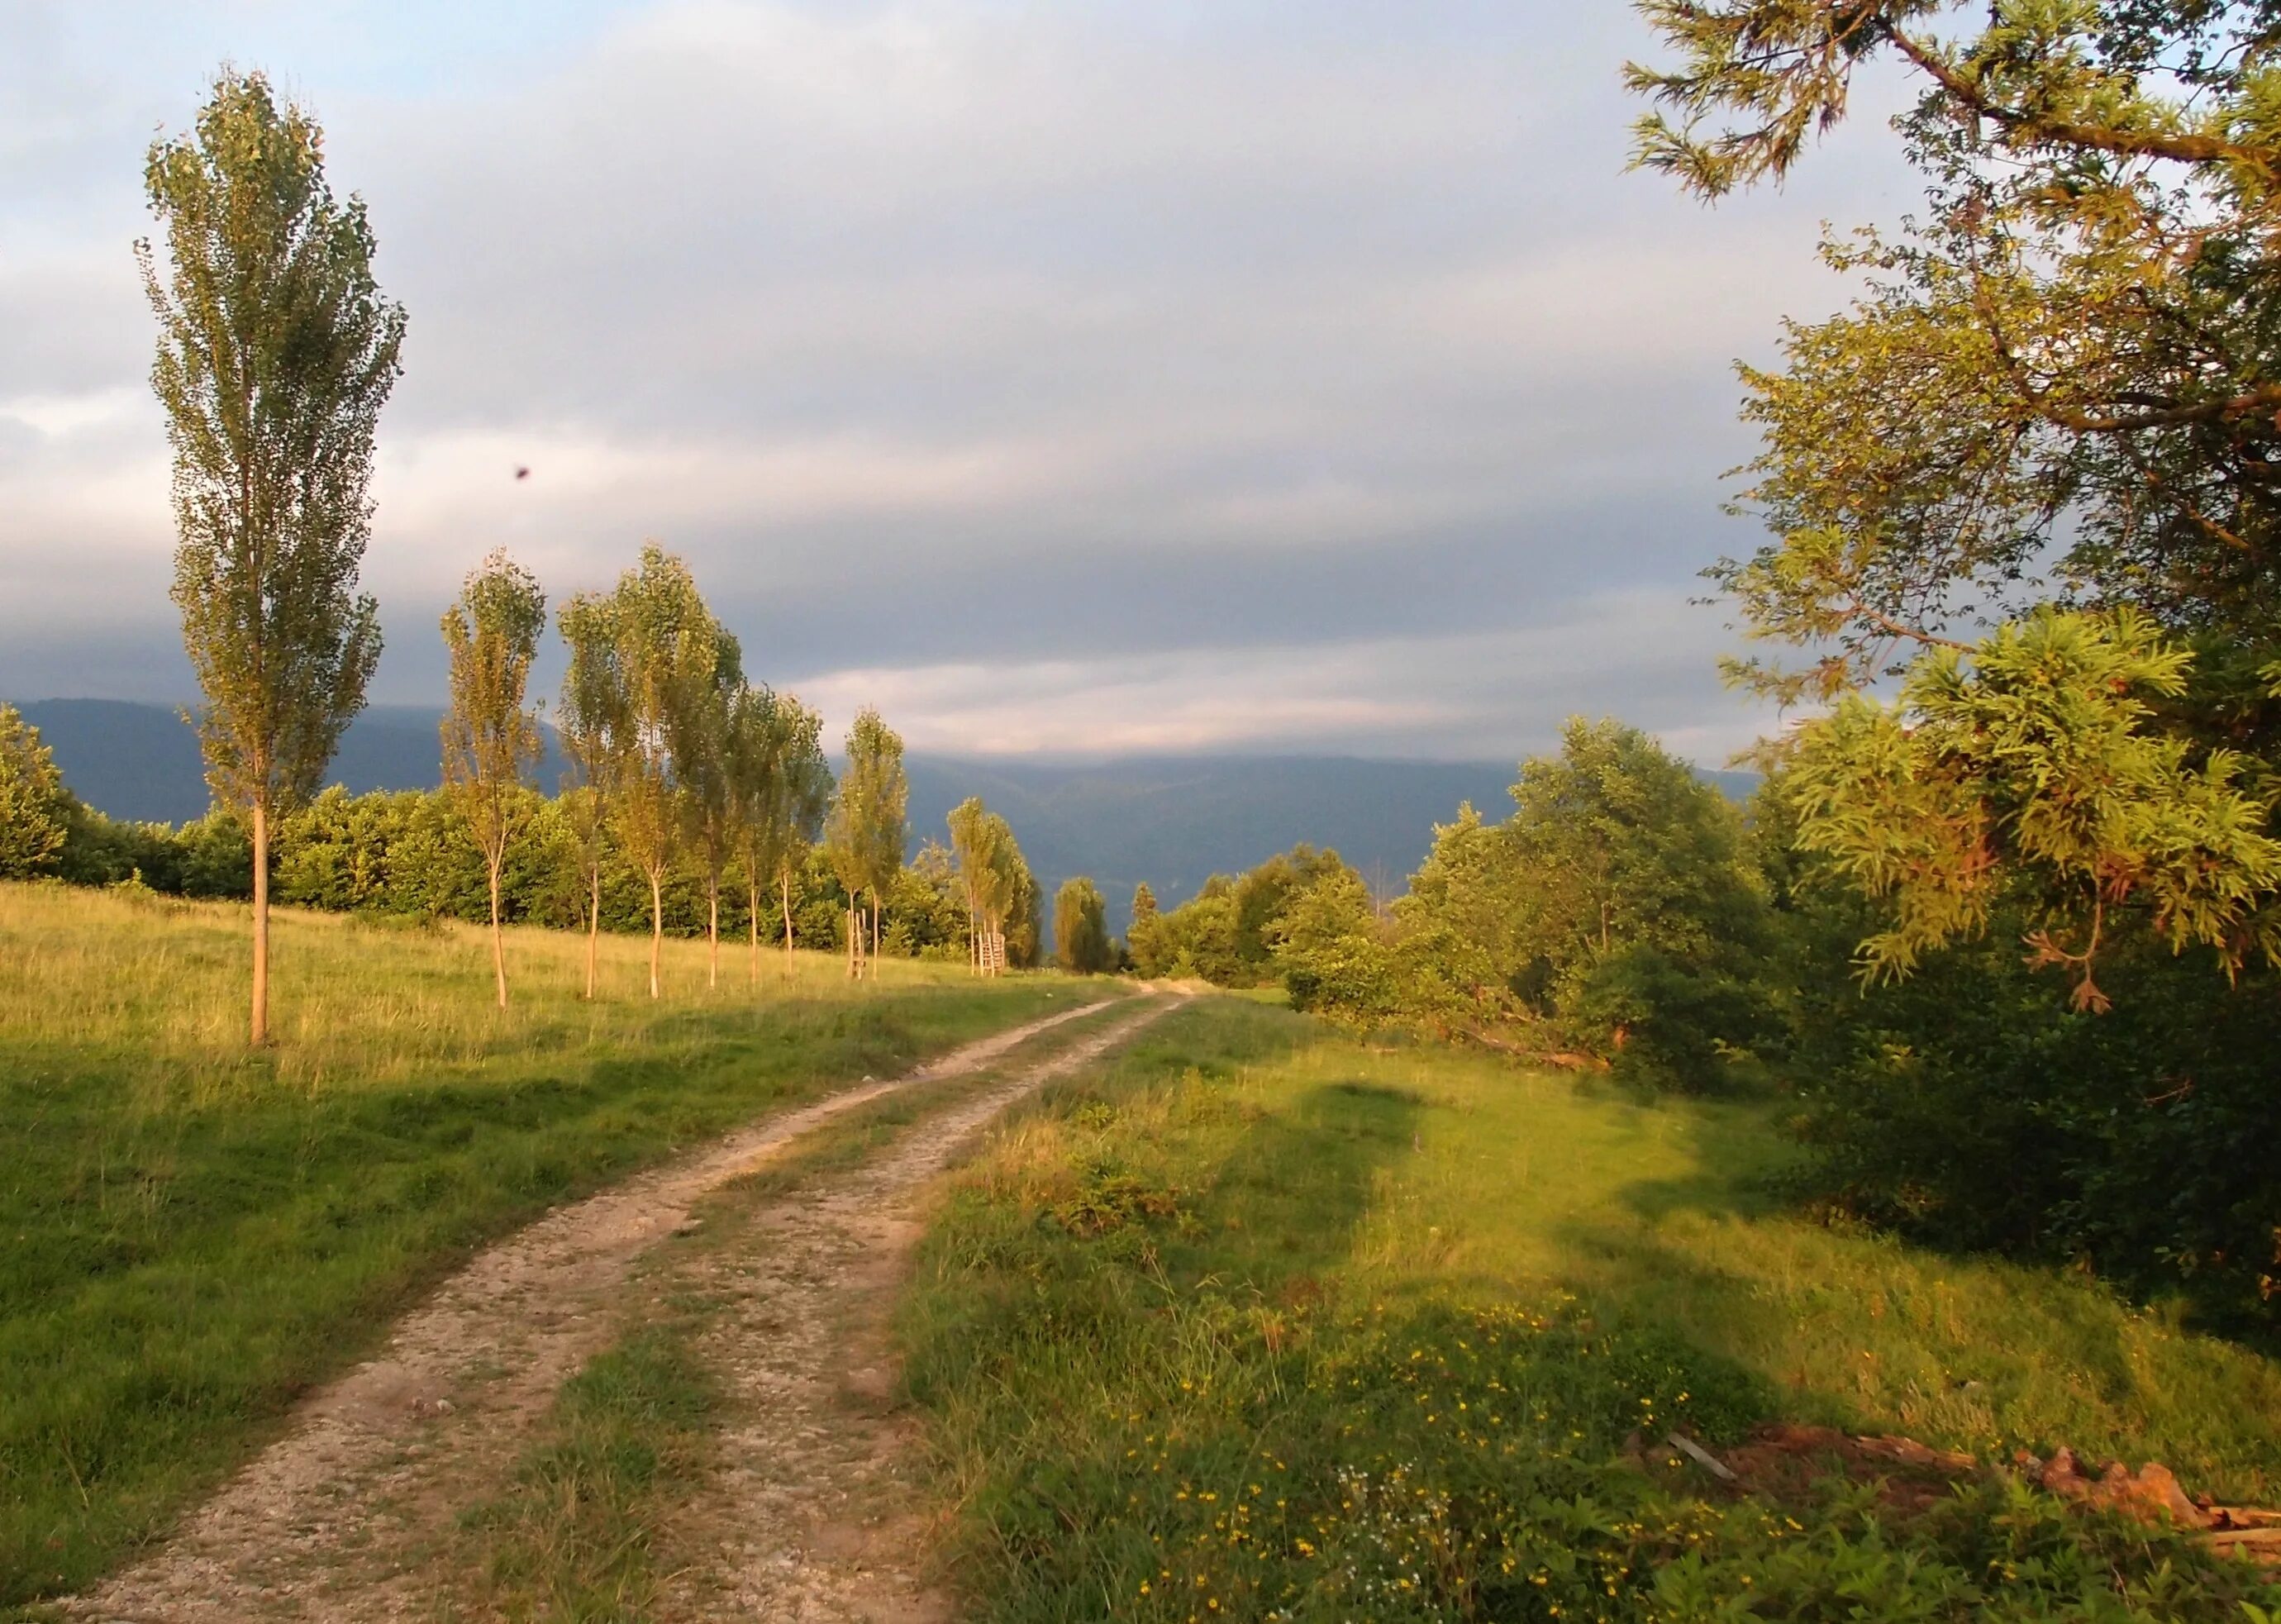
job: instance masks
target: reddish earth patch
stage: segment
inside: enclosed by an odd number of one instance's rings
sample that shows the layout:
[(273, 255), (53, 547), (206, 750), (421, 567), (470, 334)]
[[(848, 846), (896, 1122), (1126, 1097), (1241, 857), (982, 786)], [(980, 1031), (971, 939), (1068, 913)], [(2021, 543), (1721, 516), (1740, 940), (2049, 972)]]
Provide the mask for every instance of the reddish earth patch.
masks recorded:
[(1904, 1513), (1915, 1513), (1949, 1497), (1957, 1484), (1980, 1476), (1980, 1464), (1968, 1455), (1937, 1450), (1905, 1437), (1856, 1437), (1832, 1428), (1790, 1424), (1761, 1426), (1743, 1443), (1716, 1458), (1735, 1489), (1783, 1503), (1809, 1498), (1815, 1486), (1835, 1474), (1875, 1489), (1881, 1504)]
[[(1783, 1503), (1802, 1500), (1832, 1474), (1874, 1488), (1881, 1504), (1905, 1516), (1919, 1513), (1949, 1497), (1958, 1485), (2007, 1469), (1960, 1452), (1939, 1450), (1904, 1436), (1854, 1436), (1832, 1428), (1781, 1423), (1759, 1428), (1745, 1442), (1716, 1458), (1682, 1442), (1679, 1447), (1711, 1465), (1734, 1489)], [(2193, 1532), (2219, 1551), (2255, 1563), (2269, 1573), (2281, 1572), (2281, 1511), (2223, 1506), (2189, 1495), (2173, 1472), (2161, 1463), (2146, 1463), (2135, 1472), (2120, 1460), (2089, 1473), (2071, 1449), (2062, 1448), (2047, 1462), (2021, 1451), (2008, 1469), (2071, 1504), (2118, 1513), (2153, 1526), (2172, 1526)], [(1648, 1448), (1635, 1444), (1630, 1452), (1644, 1456)]]
[(2281, 1512), (2219, 1505), (2188, 1495), (2169, 1468), (2159, 1463), (2147, 1463), (2134, 1473), (2121, 1461), (2112, 1462), (2095, 1477), (2085, 1473), (2072, 1450), (2063, 1447), (2046, 1463), (2022, 1453), (2014, 1465), (2046, 1489), (2071, 1502), (2118, 1512), (2151, 1524), (2168, 1522), (2200, 1532), (2211, 1544), (2271, 1570), (2281, 1570)]

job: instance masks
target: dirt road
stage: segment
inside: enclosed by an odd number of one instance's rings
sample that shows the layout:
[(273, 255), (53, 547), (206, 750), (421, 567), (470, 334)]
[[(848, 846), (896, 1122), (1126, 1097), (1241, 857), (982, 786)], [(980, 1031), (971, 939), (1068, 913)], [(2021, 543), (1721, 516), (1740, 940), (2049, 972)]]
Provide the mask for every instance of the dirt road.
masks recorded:
[(755, 1218), (753, 1245), (709, 1255), (706, 1264), (736, 1300), (704, 1345), (734, 1400), (718, 1478), (689, 1507), (674, 1544), (700, 1554), (672, 1580), (655, 1616), (689, 1620), (930, 1617), (908, 1541), (882, 1546), (877, 1533), (901, 1508), (891, 1432), (847, 1416), (845, 1378), (879, 1380), (878, 1329), (916, 1226), (900, 1210), (971, 1133), (1025, 1093), (1103, 1054), (1179, 1001), (1155, 997), (1112, 1008), (1075, 1037), (1055, 1031), (1101, 1009), (1070, 1009), (965, 1047), (900, 1079), (862, 1086), (756, 1125), (701, 1153), (562, 1209), (485, 1251), (398, 1326), (381, 1354), (312, 1399), (281, 1437), (154, 1554), (66, 1606), (73, 1617), (126, 1621), (429, 1619), (447, 1605), (451, 1578), (439, 1568), (456, 1516), (495, 1489), (563, 1382), (621, 1330), (626, 1284), (638, 1259), (690, 1223), (693, 1204), (836, 1117), (896, 1090), (997, 1071), (978, 1091), (925, 1117), (879, 1156), (772, 1203)]

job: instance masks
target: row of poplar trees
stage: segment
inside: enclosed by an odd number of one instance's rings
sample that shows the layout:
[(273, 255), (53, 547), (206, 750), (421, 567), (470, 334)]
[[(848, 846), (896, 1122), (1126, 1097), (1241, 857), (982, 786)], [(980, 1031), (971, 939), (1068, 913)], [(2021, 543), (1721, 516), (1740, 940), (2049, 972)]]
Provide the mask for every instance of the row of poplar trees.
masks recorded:
[[(267, 1041), (270, 847), (276, 817), (313, 793), (364, 696), (382, 646), (375, 603), (357, 586), (373, 509), (369, 493), (377, 419), (400, 373), (406, 316), (374, 280), (375, 240), (360, 198), (336, 199), (324, 178), (321, 131), (305, 109), (280, 103), (261, 74), (223, 73), (189, 135), (159, 139), (149, 151), (145, 189), (166, 245), (135, 244), (159, 332), (152, 383), (168, 418), (178, 546), (173, 594), (205, 703), (196, 715), (211, 789), (244, 817), (252, 846), (251, 1041)], [(559, 615), (571, 659), (557, 720), (590, 900), (587, 988), (593, 993), (602, 855), (612, 841), (651, 882), (651, 992), (658, 989), (664, 874), (679, 851), (695, 853), (709, 883), (712, 977), (717, 981), (719, 891), (733, 867), (749, 886), (754, 916), (771, 880), (788, 907), (790, 873), (822, 827), (831, 787), (815, 713), (745, 678), (738, 644), (710, 614), (683, 563), (652, 545), (610, 592), (577, 595)], [(501, 553), (475, 570), (445, 621), (452, 700), (443, 731), (445, 775), (488, 862), (498, 997), (506, 999), (499, 878), (530, 802), (523, 784), (542, 747), (528, 683), (547, 617), (537, 580)], [(906, 793), (900, 740), (869, 710), (851, 733), (849, 768), (831, 816), (831, 856), (850, 896), (850, 973), (876, 954), (879, 893), (904, 857)], [(871, 954), (865, 953), (861, 897), (868, 893)]]
[[(611, 590), (575, 596), (558, 617), (569, 657), (556, 725), (567, 764), (562, 799), (576, 843), (587, 903), (586, 996), (595, 994), (604, 856), (611, 843), (648, 882), (651, 894), (650, 994), (659, 996), (665, 876), (678, 856), (693, 855), (707, 887), (708, 984), (718, 984), (720, 894), (733, 869), (747, 887), (754, 978), (758, 979), (762, 890), (772, 886), (784, 916), (785, 950), (792, 949), (791, 879), (822, 827), (833, 781), (820, 746), (821, 718), (797, 700), (746, 679), (739, 645), (710, 612), (684, 563), (652, 544)], [(500, 552), (475, 571), (442, 624), (451, 659), (451, 705), (442, 725), (445, 780), (485, 855), (498, 999), (507, 1001), (499, 889), (508, 851), (531, 815), (526, 777), (543, 752), (537, 714), (526, 695), (547, 615), (537, 581)], [(900, 742), (867, 710), (850, 741), (857, 761), (843, 788), (839, 818), (854, 849), (901, 852), (901, 802), (862, 798), (884, 752), (900, 783)]]

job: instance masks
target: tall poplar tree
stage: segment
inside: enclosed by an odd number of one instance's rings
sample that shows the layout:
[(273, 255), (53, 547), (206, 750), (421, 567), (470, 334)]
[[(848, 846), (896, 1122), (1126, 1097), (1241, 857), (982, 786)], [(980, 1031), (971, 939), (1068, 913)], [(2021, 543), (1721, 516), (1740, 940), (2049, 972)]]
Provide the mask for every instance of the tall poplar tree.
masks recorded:
[(382, 296), (371, 272), (375, 242), (360, 199), (336, 200), (325, 180), (321, 129), (304, 109), (280, 104), (260, 74), (222, 73), (189, 135), (155, 142), (145, 166), (148, 203), (166, 230), (164, 259), (144, 240), (135, 247), (160, 333), (151, 381), (168, 417), (178, 545), (173, 594), (205, 703), (195, 716), (213, 792), (248, 819), (253, 851), (253, 930), (250, 1035), (256, 1046), (268, 1040), (269, 854), (274, 819), (313, 792), (363, 698), (382, 644), (375, 603), (355, 589), (372, 514), (368, 490), (377, 418), (398, 374), (405, 312)]
[(986, 887), (987, 845), (987, 811), (979, 797), (970, 797), (955, 807), (946, 817), (967, 908), (970, 970), (979, 975), (986, 969), (982, 930), (983, 900)]
[(861, 831), (862, 793), (852, 761), (847, 771), (841, 776), (828, 816), (825, 835), (826, 855), (835, 876), (847, 895), (847, 975), (851, 978), (861, 978), (867, 933), (860, 902), (868, 874)]
[(788, 966), (794, 944), (791, 885), (822, 833), (835, 780), (821, 744), (822, 716), (788, 694), (779, 699), (779, 723), (784, 731), (783, 764), (777, 788), (781, 798), (776, 812), (781, 836), (777, 873)]
[(862, 831), (863, 876), (871, 894), (870, 924), (873, 978), (877, 975), (882, 898), (899, 875), (908, 852), (908, 778), (903, 763), (904, 746), (899, 735), (886, 726), (875, 708), (867, 708), (859, 714), (850, 738), (851, 777), (856, 776), (854, 762), (862, 759), (864, 797)]
[(757, 987), (761, 972), (760, 927), (762, 889), (769, 883), (777, 860), (774, 808), (782, 743), (776, 696), (765, 687), (746, 686), (732, 697), (727, 718), (724, 759), (731, 800), (731, 827), (735, 856), (745, 878), (747, 897), (751, 982)]
[(652, 998), (661, 996), (663, 879), (678, 849), (683, 825), (684, 765), (676, 761), (675, 745), (687, 739), (682, 724), (693, 694), (717, 682), (724, 660), (734, 661), (734, 647), (709, 613), (685, 564), (653, 544), (645, 545), (638, 564), (622, 576), (612, 597), (610, 620), (615, 641), (615, 667), (623, 688), (620, 712), (626, 733), (614, 797), (613, 824), (621, 848), (646, 878), (651, 892), (653, 935), (649, 981)]
[(738, 709), (748, 692), (742, 676), (739, 649), (734, 638), (724, 632), (716, 635), (715, 668), (709, 680), (692, 680), (684, 686), (675, 708), (673, 751), (681, 791), (679, 800), (687, 833), (705, 874), (707, 901), (708, 987), (718, 987), (720, 897), (727, 867), (737, 849), (739, 803), (733, 727)]
[(508, 1001), (501, 915), (502, 871), (510, 841), (528, 819), (526, 769), (540, 757), (542, 745), (535, 710), (526, 702), (530, 673), (546, 621), (545, 599), (536, 579), (499, 549), (468, 576), (460, 599), (442, 618), (442, 630), (450, 656), (450, 707), (441, 724), (444, 783), (485, 858), (498, 1004), (504, 1010)]
[[(867, 953), (863, 934), (869, 928), (869, 956), (877, 960), (879, 898), (901, 869), (908, 842), (908, 782), (902, 763), (903, 744), (872, 707), (860, 711), (847, 739), (847, 765), (832, 807), (828, 833), (829, 849), (834, 870), (850, 896), (850, 975), (859, 975)], [(868, 926), (860, 899), (867, 890), (871, 899)]]
[(1007, 927), (1018, 913), (1033, 906), (1035, 887), (1012, 831), (1003, 817), (989, 811), (978, 799), (970, 798), (948, 816), (955, 851), (969, 901), (974, 944), (974, 962), (978, 974), (1001, 974), (1010, 958)]
[(1105, 900), (1092, 878), (1078, 876), (1063, 882), (1055, 897), (1055, 923), (1056, 956), (1064, 970), (1081, 974), (1097, 974), (1109, 969), (1111, 962), (1110, 940), (1106, 924)]
[(596, 997), (602, 864), (612, 824), (613, 792), (622, 780), (627, 762), (626, 690), (619, 670), (612, 598), (583, 592), (566, 604), (558, 615), (559, 627), (569, 654), (557, 718), (557, 731), (567, 765), (561, 786), (562, 805), (576, 843), (588, 910), (588, 940), (584, 997)]
[(820, 746), (821, 718), (793, 696), (747, 689), (732, 718), (732, 762), (737, 805), (738, 857), (747, 881), (754, 981), (759, 976), (759, 923), (762, 889), (773, 885), (779, 895), (787, 966), (794, 946), (791, 896), (792, 878), (822, 827), (833, 781)]
[(1010, 831), (1001, 817), (1008, 900), (1001, 917), (1004, 966), (1031, 968), (1040, 962), (1043, 893)]

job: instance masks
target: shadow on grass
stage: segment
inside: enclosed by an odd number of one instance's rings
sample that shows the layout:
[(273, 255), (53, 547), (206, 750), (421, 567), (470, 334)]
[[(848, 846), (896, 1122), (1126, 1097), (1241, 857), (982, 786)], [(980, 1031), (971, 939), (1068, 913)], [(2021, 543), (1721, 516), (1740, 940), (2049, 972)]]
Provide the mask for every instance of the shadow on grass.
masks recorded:
[(1763, 1109), (1726, 1102), (1666, 1102), (1641, 1107), (1660, 1112), (1679, 1131), (1692, 1164), (1687, 1172), (1674, 1176), (1634, 1180), (1617, 1190), (1618, 1199), (1651, 1225), (1684, 1212), (1754, 1218), (1788, 1210), (1792, 1204), (1780, 1181), (1798, 1158), (1794, 1150), (1770, 1133)]
[[(1929, 1252), (1885, 1236), (1836, 1233), (1793, 1221), (1664, 1231), (1607, 1218), (1574, 1219), (1557, 1233), (1579, 1264), (1563, 1284), (1612, 1325), (1659, 1326), (1766, 1380), (1782, 1418), (1865, 1432), (1898, 1431), (1929, 1443), (1999, 1460), (2021, 1446), (2043, 1454), (2065, 1442), (2097, 1458), (2161, 1459), (2200, 1490), (2261, 1502), (2281, 1475), (2275, 1431), (2244, 1397), (2276, 1390), (2242, 1349), (2180, 1333), (2129, 1308), (2093, 1281), (2054, 1271)], [(1688, 1201), (1682, 1189), (1652, 1189), (1635, 1210), (1732, 1214), (1734, 1208)]]
[(1366, 1081), (1343, 1080), (1320, 1085), (1301, 1096), (1288, 1111), (1252, 1122), (1203, 1181), (1210, 1195), (1200, 1217), (1220, 1232), (1203, 1249), (1219, 1267), (1231, 1264), (1263, 1293), (1331, 1272), (1348, 1258), (1356, 1232), (1371, 1210), (1384, 1173), (1415, 1154), (1423, 1102), (1407, 1091)]

